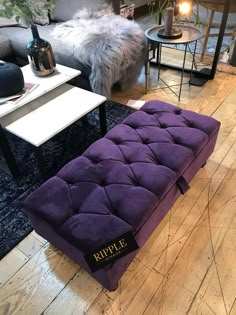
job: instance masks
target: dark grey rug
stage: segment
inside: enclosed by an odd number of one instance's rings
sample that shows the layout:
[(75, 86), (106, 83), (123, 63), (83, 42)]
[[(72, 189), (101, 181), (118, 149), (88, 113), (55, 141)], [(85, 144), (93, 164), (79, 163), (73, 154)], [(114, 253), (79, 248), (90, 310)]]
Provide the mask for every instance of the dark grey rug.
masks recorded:
[[(8, 137), (19, 167), (23, 175), (19, 179), (15, 179), (5, 172), (0, 169), (0, 259), (5, 255), (32, 231), (32, 227), (27, 216), (24, 213), (22, 203), (29, 194), (43, 183), (43, 180), (40, 172), (31, 146), (22, 140), (10, 134), (9, 133)], [(98, 110), (96, 110), (87, 115), (88, 119), (86, 125), (79, 121), (71, 126), (48, 142), (42, 147), (46, 162), (47, 167), (53, 174), (65, 164), (74, 157), (80, 154), (92, 143), (96, 140), (101, 137), (99, 121)], [(121, 122), (135, 110), (121, 104), (109, 101), (106, 106), (107, 112), (107, 123), (109, 129)], [(0, 161), (2, 158), (0, 151)]]

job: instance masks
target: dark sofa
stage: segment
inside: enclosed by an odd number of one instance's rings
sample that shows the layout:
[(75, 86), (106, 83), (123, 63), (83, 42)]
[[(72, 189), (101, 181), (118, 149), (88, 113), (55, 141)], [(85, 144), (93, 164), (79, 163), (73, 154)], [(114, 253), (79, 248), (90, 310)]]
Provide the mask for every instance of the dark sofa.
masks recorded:
[[(57, 63), (81, 70), (81, 75), (73, 80), (71, 83), (77, 86), (90, 90), (90, 86), (88, 78), (90, 73), (90, 68), (83, 65), (73, 58), (70, 51), (51, 35), (52, 32), (58, 24), (69, 20), (74, 16), (75, 12), (84, 7), (95, 9), (105, 3), (113, 5), (114, 12), (119, 14), (119, 0), (66, 0), (68, 1), (60, 0), (55, 0), (55, 6), (50, 15), (50, 19), (49, 20), (47, 14), (39, 21), (38, 28), (40, 36), (44, 39), (48, 40), (52, 46), (55, 57)], [(32, 37), (32, 34), (30, 29), (20, 25), (16, 25), (15, 21), (9, 21), (12, 23), (2, 25), (0, 20), (0, 60), (11, 61), (17, 62), (20, 66), (28, 63), (26, 51), (26, 45)]]

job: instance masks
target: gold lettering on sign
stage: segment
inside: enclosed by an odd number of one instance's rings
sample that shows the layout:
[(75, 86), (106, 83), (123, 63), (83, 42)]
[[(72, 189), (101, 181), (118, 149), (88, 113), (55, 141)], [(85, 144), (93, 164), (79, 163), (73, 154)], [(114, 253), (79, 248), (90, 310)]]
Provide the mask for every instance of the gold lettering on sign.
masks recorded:
[(102, 259), (101, 257), (100, 259), (99, 253), (96, 253), (92, 255), (95, 257), (96, 261), (98, 261)]
[(125, 239), (121, 239), (119, 242), (122, 248), (129, 246), (128, 245), (125, 241)]
[(121, 247), (117, 247), (117, 246), (114, 242), (113, 246), (115, 247), (116, 251), (119, 251)]
[(107, 247), (109, 248), (107, 249), (109, 249), (111, 254), (113, 254), (113, 251), (114, 247), (115, 246), (111, 245)]
[(115, 254), (114, 253), (118, 252), (123, 248), (127, 247), (128, 245), (124, 238), (114, 243), (94, 254), (93, 255), (96, 261), (97, 262), (104, 259), (106, 257), (110, 255), (110, 256)]
[(108, 248), (104, 248), (102, 251), (104, 252), (105, 257), (109, 256), (108, 255), (108, 251), (109, 252)]

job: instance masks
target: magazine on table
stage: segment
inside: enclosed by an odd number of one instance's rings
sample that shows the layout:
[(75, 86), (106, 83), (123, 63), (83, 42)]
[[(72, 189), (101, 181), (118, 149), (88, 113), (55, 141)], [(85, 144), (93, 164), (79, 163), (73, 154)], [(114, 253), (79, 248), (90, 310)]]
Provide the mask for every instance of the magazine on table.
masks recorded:
[(17, 94), (6, 97), (0, 97), (0, 105), (8, 104), (12, 104), (16, 105), (17, 104), (26, 96), (30, 94), (33, 90), (39, 86), (39, 84), (35, 83), (29, 83), (25, 82), (23, 90), (18, 93)]

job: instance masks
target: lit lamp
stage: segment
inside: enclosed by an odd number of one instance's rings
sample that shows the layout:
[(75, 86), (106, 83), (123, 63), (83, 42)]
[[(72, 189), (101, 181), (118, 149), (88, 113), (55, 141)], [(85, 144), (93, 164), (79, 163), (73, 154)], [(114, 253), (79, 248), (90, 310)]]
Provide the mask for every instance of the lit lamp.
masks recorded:
[(191, 10), (191, 1), (185, 0), (179, 0), (174, 6), (166, 8), (166, 15), (165, 26), (158, 31), (158, 36), (162, 38), (169, 39), (177, 39), (182, 37), (182, 31), (178, 28), (174, 26), (173, 25), (174, 21), (174, 17), (178, 15), (187, 16), (190, 14)]

